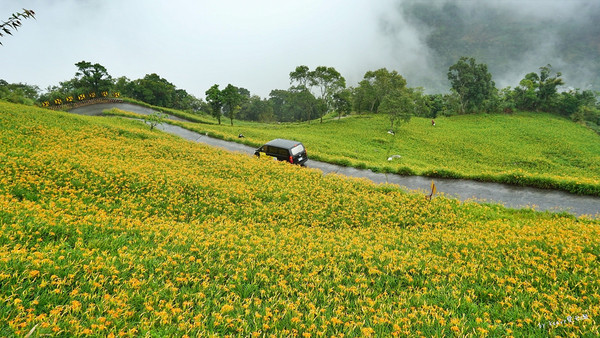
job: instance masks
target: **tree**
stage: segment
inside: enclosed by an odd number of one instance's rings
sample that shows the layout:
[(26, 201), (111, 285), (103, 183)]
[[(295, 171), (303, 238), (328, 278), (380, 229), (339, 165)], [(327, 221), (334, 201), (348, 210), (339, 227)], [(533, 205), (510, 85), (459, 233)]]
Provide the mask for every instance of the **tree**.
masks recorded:
[(375, 71), (369, 71), (365, 73), (363, 80), (359, 82), (359, 86), (357, 90), (357, 94), (360, 95), (362, 108), (366, 104), (369, 108), (369, 112), (378, 112), (379, 106), (387, 95), (402, 90), (406, 87), (406, 81), (400, 74), (395, 71), (390, 72), (386, 68), (382, 68)]
[(397, 89), (390, 93), (384, 97), (379, 108), (379, 112), (389, 115), (390, 121), (390, 130), (394, 132), (394, 123), (409, 122), (415, 109), (415, 104), (410, 91)]
[(566, 117), (570, 117), (574, 120), (585, 120), (583, 112), (595, 108), (597, 102), (596, 97), (599, 94), (589, 90), (580, 91), (577, 89), (563, 92), (558, 95), (556, 101), (556, 108), (558, 113)]
[(414, 116), (423, 117), (430, 117), (432, 113), (431, 112), (430, 100), (429, 96), (424, 94), (424, 88), (420, 87), (414, 88), (408, 88), (406, 89), (412, 98), (413, 103), (414, 103), (413, 107), (414, 111), (413, 112)]
[(551, 112), (557, 108), (558, 101), (558, 87), (564, 84), (561, 78), (561, 73), (557, 72), (554, 76), (551, 75), (552, 71), (552, 67), (549, 63), (548, 65), (540, 68), (540, 74), (532, 72), (527, 74), (519, 83), (519, 87), (515, 88), (515, 97), (516, 105), (521, 109)]
[[(319, 98), (325, 103), (326, 107), (325, 112), (330, 111), (333, 107), (333, 95), (346, 88), (346, 83), (344, 77), (336, 70), (332, 67), (319, 66), (311, 73), (310, 77), (313, 85), (318, 86), (320, 94)], [(322, 124), (322, 119), (323, 113), (320, 116), (320, 121)]]
[(239, 113), (238, 118), (245, 120), (265, 122), (271, 122), (275, 120), (274, 112), (272, 106), (271, 101), (262, 98), (256, 95), (253, 95), (243, 104)]
[(533, 110), (537, 109), (538, 105), (537, 91), (539, 79), (539, 76), (535, 73), (529, 73), (520, 81), (519, 86), (515, 88), (514, 93), (514, 100), (516, 105), (519, 109), (528, 110)]
[(166, 118), (167, 120), (168, 115), (161, 112), (156, 111), (151, 114), (145, 116), (144, 119), (145, 122), (150, 125), (150, 130), (152, 130), (158, 125), (163, 123)]
[(564, 84), (563, 80), (560, 78), (562, 73), (558, 72), (553, 76), (551, 77), (552, 67), (549, 63), (548, 65), (540, 68), (540, 73), (538, 91), (538, 97), (540, 104), (541, 108), (545, 110), (551, 110), (552, 106), (553, 100), (557, 95), (557, 87)]
[(367, 112), (373, 113), (375, 98), (374, 92), (370, 83), (366, 80), (361, 80), (358, 87), (352, 89), (352, 104), (354, 111), (359, 113), (363, 112)]
[[(205, 103), (201, 100), (188, 93), (183, 89), (178, 89), (175, 85), (155, 74), (150, 74), (141, 79), (131, 81), (126, 77), (122, 76), (114, 80), (113, 90), (120, 93), (125, 96), (140, 100), (150, 104), (159, 105), (164, 107), (177, 109), (195, 113), (202, 110)], [(208, 113), (211, 109), (205, 109)]]
[(295, 82), (297, 86), (301, 86), (308, 89), (312, 82), (311, 77), (312, 76), (309, 70), (309, 67), (304, 65), (295, 67), (297, 68), (289, 74), (290, 80), (290, 85), (294, 85)]
[(470, 112), (474, 112), (482, 109), (484, 101), (491, 98), (495, 91), (495, 84), (492, 80), (492, 75), (488, 72), (487, 65), (483, 64), (477, 64), (474, 58), (461, 57), (458, 62), (449, 68), (448, 79), (451, 83), (452, 89), (458, 94), (460, 101), (460, 109), (461, 113)]
[(349, 114), (352, 108), (351, 99), (352, 94), (350, 89), (345, 89), (340, 91), (333, 94), (333, 105), (338, 114), (338, 120), (341, 119), (341, 114)]
[(130, 88), (132, 97), (136, 99), (156, 106), (173, 108), (176, 101), (176, 87), (168, 81), (155, 73), (147, 74), (144, 78), (133, 81)]
[[(5, 34), (12, 35), (11, 30), (17, 31), (19, 27), (22, 27), (21, 19), (25, 19), (34, 18), (35, 20), (35, 12), (32, 10), (28, 10), (24, 8), (22, 12), (13, 13), (8, 19), (7, 21), (0, 24), (0, 37), (3, 37)], [(0, 45), (3, 45), (1, 41)]]
[(283, 122), (286, 121), (292, 121), (292, 119), (285, 116), (285, 106), (289, 98), (290, 94), (288, 90), (275, 89), (270, 92), (268, 101), (269, 100), (270, 104), (273, 109), (273, 113), (277, 121)]
[(39, 98), (40, 94), (40, 89), (38, 86), (34, 86), (20, 83), (14, 84), (9, 84), (4, 80), (0, 79), (0, 98), (9, 102), (24, 104), (29, 105), (33, 105), (35, 101)]
[(67, 97), (74, 96), (77, 91), (78, 85), (78, 81), (73, 78), (73, 79), (61, 82), (60, 81), (58, 86), (48, 86), (45, 93), (40, 96), (39, 101), (44, 102), (44, 101), (53, 102), (57, 102), (54, 100), (63, 100)]
[(318, 112), (320, 108), (318, 100), (314, 96), (306, 87), (302, 86), (289, 88), (291, 90), (275, 90), (271, 91), (269, 101), (273, 108), (273, 112), (277, 120), (282, 122), (301, 121), (310, 121), (314, 114)]
[(75, 64), (79, 68), (75, 75), (77, 90), (84, 93), (99, 93), (102, 91), (107, 91), (111, 88), (113, 84), (111, 76), (108, 73), (106, 68), (98, 63), (93, 64), (86, 61), (81, 61)]
[(325, 105), (321, 100), (317, 100), (308, 87), (303, 85), (292, 87), (287, 91), (281, 92), (275, 92), (280, 95), (277, 99), (281, 105), (279, 106), (281, 115), (283, 119), (281, 121), (289, 122), (294, 121), (308, 121), (309, 124), (313, 118), (326, 110)]
[(284, 106), (287, 115), (293, 117), (293, 121), (306, 121), (311, 122), (311, 119), (322, 111), (324, 105), (320, 103), (318, 99), (305, 87), (297, 87), (291, 89)]
[(206, 97), (206, 101), (208, 102), (212, 109), (212, 114), (218, 121), (219, 126), (221, 123), (221, 119), (223, 103), (223, 97), (221, 92), (218, 87), (220, 85), (215, 84), (205, 92)]
[(438, 93), (439, 94), (431, 94), (427, 95), (427, 103), (426, 103), (429, 109), (429, 115), (424, 116), (427, 117), (436, 118), (439, 114), (443, 112), (445, 103), (443, 95)]
[(245, 98), (240, 92), (240, 89), (230, 84), (221, 92), (221, 98), (223, 105), (223, 109), (230, 119), (231, 124), (233, 127), (233, 120), (241, 108), (241, 104), (242, 104)]
[(188, 93), (183, 89), (175, 89), (175, 95), (174, 99), (173, 108), (183, 110), (190, 112), (197, 112), (202, 111), (203, 101)]
[(132, 81), (130, 81), (127, 77), (123, 76), (122, 76), (115, 79), (114, 78), (113, 90), (122, 94), (129, 97), (133, 97), (132, 92), (132, 85), (133, 87)]
[(312, 88), (316, 86), (319, 91), (318, 97), (320, 104), (314, 112), (321, 118), (321, 124), (322, 122), (322, 116), (333, 108), (333, 94), (345, 88), (346, 84), (345, 80), (337, 70), (332, 67), (318, 66), (314, 71), (310, 71), (309, 66), (301, 65), (289, 74), (290, 78), (290, 83), (293, 89), (299, 93), (306, 89), (315, 96), (312, 92)]

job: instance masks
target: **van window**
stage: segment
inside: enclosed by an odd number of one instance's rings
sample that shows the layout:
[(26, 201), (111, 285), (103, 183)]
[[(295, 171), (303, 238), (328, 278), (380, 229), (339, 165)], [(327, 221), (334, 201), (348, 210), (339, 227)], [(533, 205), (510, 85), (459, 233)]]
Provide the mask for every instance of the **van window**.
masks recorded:
[(291, 152), (292, 156), (295, 156), (303, 152), (304, 151), (304, 147), (300, 144), (291, 149)]
[(265, 146), (265, 152), (275, 155), (288, 156), (288, 152), (286, 149), (270, 146)]

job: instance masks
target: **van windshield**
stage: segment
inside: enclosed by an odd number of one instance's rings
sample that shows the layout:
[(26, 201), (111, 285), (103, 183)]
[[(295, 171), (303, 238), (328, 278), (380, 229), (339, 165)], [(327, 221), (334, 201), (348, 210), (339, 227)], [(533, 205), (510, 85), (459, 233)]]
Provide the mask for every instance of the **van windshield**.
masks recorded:
[(291, 149), (291, 152), (292, 156), (295, 156), (303, 152), (304, 150), (304, 149), (303, 145), (299, 144)]

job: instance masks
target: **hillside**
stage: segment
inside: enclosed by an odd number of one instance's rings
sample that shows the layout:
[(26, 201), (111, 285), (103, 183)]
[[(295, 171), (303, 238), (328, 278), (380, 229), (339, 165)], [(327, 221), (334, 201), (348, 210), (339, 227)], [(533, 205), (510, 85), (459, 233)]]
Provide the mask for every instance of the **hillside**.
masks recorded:
[(34, 327), (34, 336), (133, 335), (171, 336), (224, 335), (382, 336), (515, 335), (598, 335), (600, 328), (600, 245), (600, 222), (563, 215), (508, 210), (498, 206), (463, 203), (441, 197), (428, 201), (421, 195), (409, 195), (393, 187), (333, 176), (323, 176), (318, 171), (221, 151), (163, 134), (133, 120), (80, 116), (0, 102), (0, 299), (0, 336), (23, 336)]
[[(463, 178), (569, 191), (573, 193), (600, 196), (600, 136), (587, 128), (551, 114), (535, 113), (519, 113), (491, 115), (468, 115), (438, 118), (434, 128), (428, 119), (414, 117), (408, 124), (400, 126), (395, 136), (388, 134), (389, 121), (386, 115), (354, 115), (340, 120), (331, 119), (323, 123), (262, 124), (236, 121), (236, 125), (179, 124), (187, 128), (218, 137), (255, 146), (261, 145), (271, 139), (281, 137), (299, 140), (305, 144), (311, 158), (333, 163), (385, 172), (436, 177)], [(391, 155), (401, 155), (401, 159), (387, 160)], [(244, 139), (237, 138), (240, 133), (244, 135)]]
[[(562, 2), (562, 10), (553, 8), (558, 2), (540, 8), (535, 2), (505, 3), (451, 0), (435, 3), (413, 0), (398, 2), (398, 13), (423, 35), (424, 43), (428, 48), (435, 68), (440, 76), (439, 83), (420, 84), (430, 89), (447, 90), (445, 74), (448, 68), (462, 56), (474, 57), (480, 62), (487, 64), (496, 81), (501, 87), (516, 86), (526, 73), (537, 71), (539, 67), (551, 64), (564, 75), (569, 87), (598, 90), (600, 86), (599, 78), (595, 75), (600, 69), (600, 31), (596, 22), (600, 12), (600, 6), (593, 2)], [(397, 30), (405, 22), (400, 20), (385, 22)], [(576, 8), (580, 9), (578, 13), (572, 12)]]

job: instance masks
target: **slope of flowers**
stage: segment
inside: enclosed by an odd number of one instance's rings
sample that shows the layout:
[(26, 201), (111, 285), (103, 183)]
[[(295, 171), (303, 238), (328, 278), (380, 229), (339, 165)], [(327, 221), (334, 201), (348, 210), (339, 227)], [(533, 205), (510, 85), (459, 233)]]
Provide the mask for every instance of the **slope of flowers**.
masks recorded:
[(32, 329), (39, 336), (138, 336), (232, 335), (247, 336), (332, 336), (565, 335), (598, 335), (600, 328), (600, 222), (560, 215), (507, 210), (498, 206), (464, 203), (438, 196), (429, 202), (420, 195), (406, 194), (391, 186), (377, 186), (364, 181), (322, 175), (318, 171), (221, 151), (168, 136), (134, 121), (77, 116), (0, 102), (0, 301), (0, 336), (25, 335)]
[[(521, 113), (512, 115), (468, 115), (438, 118), (433, 128), (429, 119), (415, 117), (408, 123), (397, 128), (395, 136), (388, 134), (389, 120), (386, 115), (381, 114), (358, 116), (312, 124), (303, 123), (275, 125), (245, 123), (234, 126), (187, 124), (189, 128), (239, 142), (251, 143), (257, 146), (276, 137), (282, 137), (300, 140), (310, 149), (312, 158), (344, 165), (410, 175), (421, 175), (435, 177), (464, 178), (567, 191), (579, 194), (600, 196), (600, 137), (591, 130), (560, 117), (539, 113)], [(401, 159), (388, 162), (388, 157), (394, 154), (402, 155)], [(242, 132), (246, 138), (239, 140), (237, 135)]]

